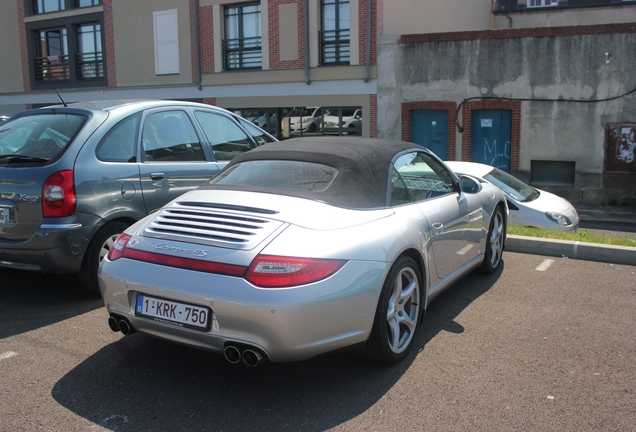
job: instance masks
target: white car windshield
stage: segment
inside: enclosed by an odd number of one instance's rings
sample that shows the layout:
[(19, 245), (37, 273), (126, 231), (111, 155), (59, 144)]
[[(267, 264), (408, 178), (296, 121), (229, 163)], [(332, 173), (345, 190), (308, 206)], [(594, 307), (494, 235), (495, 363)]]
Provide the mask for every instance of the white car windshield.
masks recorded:
[(484, 176), (485, 179), (498, 187), (515, 200), (522, 202), (529, 202), (534, 200), (539, 197), (539, 192), (535, 189), (502, 170), (495, 168)]

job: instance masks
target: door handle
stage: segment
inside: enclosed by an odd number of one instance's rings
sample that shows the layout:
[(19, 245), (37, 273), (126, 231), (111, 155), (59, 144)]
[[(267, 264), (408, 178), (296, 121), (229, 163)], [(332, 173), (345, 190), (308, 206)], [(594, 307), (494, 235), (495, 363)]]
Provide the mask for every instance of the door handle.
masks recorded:
[(431, 228), (432, 234), (433, 236), (441, 234), (442, 231), (444, 226), (443, 224), (439, 222), (436, 222), (431, 224)]
[(163, 173), (150, 173), (150, 178), (153, 180), (161, 180), (165, 178), (165, 174)]

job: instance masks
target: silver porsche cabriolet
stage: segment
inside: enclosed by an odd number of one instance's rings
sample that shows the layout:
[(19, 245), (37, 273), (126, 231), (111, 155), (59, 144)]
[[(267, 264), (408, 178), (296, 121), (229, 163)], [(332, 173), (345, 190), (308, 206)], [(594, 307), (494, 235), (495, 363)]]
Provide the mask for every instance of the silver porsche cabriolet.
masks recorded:
[(126, 334), (138, 332), (224, 354), (227, 361), (255, 366), (264, 361), (281, 362), (307, 359), (330, 352), (352, 349), (371, 359), (392, 364), (406, 357), (427, 305), (447, 287), (476, 268), (492, 274), (500, 266), (506, 238), (507, 207), (505, 195), (497, 187), (468, 176), (457, 176), (429, 150), (411, 143), (355, 137), (320, 137), (294, 139), (258, 147), (233, 159), (219, 174), (200, 188), (184, 194), (121, 233), (99, 268), (99, 282), (111, 329)]

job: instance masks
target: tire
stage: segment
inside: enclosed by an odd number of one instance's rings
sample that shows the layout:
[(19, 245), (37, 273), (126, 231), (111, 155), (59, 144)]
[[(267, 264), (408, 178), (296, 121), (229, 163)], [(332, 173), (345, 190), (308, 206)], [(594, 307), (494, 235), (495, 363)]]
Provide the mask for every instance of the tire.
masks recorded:
[(96, 293), (100, 293), (97, 276), (99, 264), (108, 253), (117, 236), (128, 228), (128, 224), (121, 222), (112, 222), (107, 224), (98, 231), (92, 239), (89, 244), (83, 260), (81, 269), (79, 275), (80, 280), (85, 288), (90, 291)]
[(392, 266), (384, 283), (380, 296), (371, 333), (369, 339), (359, 352), (363, 356), (373, 360), (385, 363), (397, 363), (407, 355), (411, 347), (420, 319), (422, 300), (421, 277), (417, 266), (412, 258), (404, 256), (398, 259)]
[(490, 225), (486, 242), (486, 251), (482, 265), (480, 269), (483, 272), (489, 274), (495, 273), (499, 267), (502, 259), (503, 250), (505, 242), (506, 230), (505, 221), (501, 207), (497, 206), (493, 214)]

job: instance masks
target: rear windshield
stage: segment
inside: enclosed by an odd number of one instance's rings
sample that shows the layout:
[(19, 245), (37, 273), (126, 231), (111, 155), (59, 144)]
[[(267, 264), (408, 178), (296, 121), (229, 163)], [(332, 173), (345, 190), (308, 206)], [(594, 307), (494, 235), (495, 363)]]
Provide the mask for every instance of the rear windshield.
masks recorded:
[(327, 189), (337, 174), (337, 169), (326, 165), (304, 162), (280, 160), (260, 161), (248, 161), (234, 165), (211, 180), (210, 184), (229, 186), (249, 186), (272, 190), (289, 191), (320, 192)]
[(0, 125), (0, 162), (12, 162), (23, 161), (46, 162), (60, 157), (86, 122), (88, 117), (75, 114), (59, 113), (51, 113), (22, 117)]

